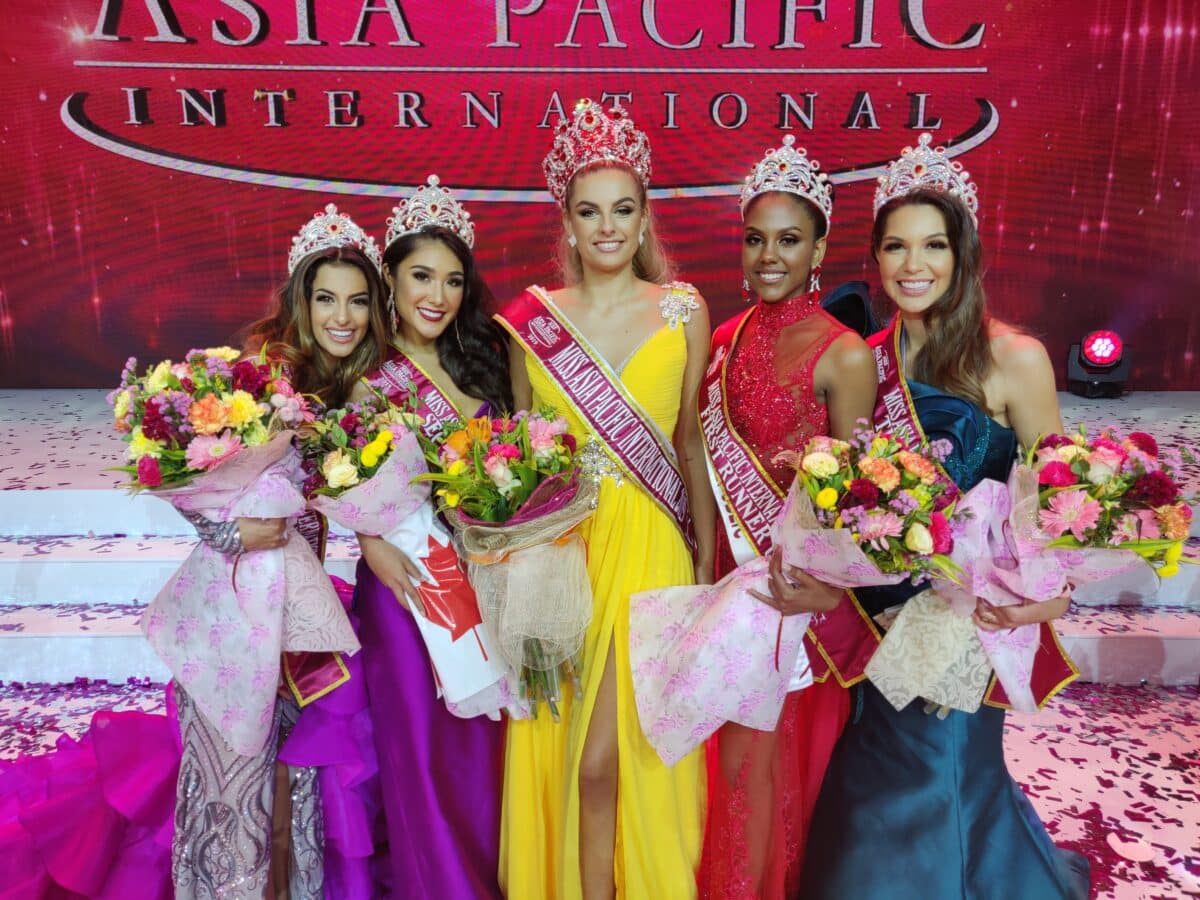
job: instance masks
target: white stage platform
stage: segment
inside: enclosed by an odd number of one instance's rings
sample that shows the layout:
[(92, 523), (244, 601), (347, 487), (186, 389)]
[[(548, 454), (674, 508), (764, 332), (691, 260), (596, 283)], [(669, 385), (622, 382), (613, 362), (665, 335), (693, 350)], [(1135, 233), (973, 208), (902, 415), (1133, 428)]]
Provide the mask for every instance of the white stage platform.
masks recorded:
[[(0, 465), (0, 681), (59, 682), (81, 677), (119, 682), (131, 677), (166, 680), (166, 670), (151, 653), (136, 626), (142, 609), (190, 550), (194, 538), (191, 528), (169, 505), (146, 493), (132, 498), (116, 488), (125, 476), (107, 469), (123, 462), (124, 445), (113, 430), (102, 390), (53, 390), (49, 391), (0, 391), (0, 438), (6, 451)], [(1155, 595), (1098, 598), (1100, 605), (1076, 607), (1061, 624), (1062, 639), (1087, 680), (1123, 684), (1196, 684), (1200, 678), (1200, 566), (1185, 566), (1179, 576), (1163, 582)], [(1113, 422), (1125, 429), (1141, 428), (1168, 442), (1200, 444), (1200, 392), (1137, 393), (1118, 400), (1087, 401), (1065, 394), (1060, 397), (1068, 427), (1085, 422), (1090, 428)], [(351, 536), (333, 534), (327, 560), (328, 571), (352, 581), (358, 546)], [(1200, 492), (1200, 467), (1190, 467), (1187, 490)]]

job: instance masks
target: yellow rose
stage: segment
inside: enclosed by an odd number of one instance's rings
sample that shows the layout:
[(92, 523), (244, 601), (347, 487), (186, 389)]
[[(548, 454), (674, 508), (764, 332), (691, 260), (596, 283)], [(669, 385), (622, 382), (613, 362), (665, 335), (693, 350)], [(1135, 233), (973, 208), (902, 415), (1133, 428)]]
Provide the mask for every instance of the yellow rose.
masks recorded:
[(145, 436), (140, 426), (133, 429), (129, 446), (127, 452), (127, 457), (131, 462), (135, 462), (144, 456), (150, 456), (156, 458), (160, 457), (164, 446), (160, 441), (153, 440)]
[(835, 489), (827, 487), (819, 491), (815, 499), (815, 503), (819, 508), (828, 510), (834, 508), (838, 501), (838, 494)]
[(922, 555), (932, 554), (934, 545), (932, 535), (926, 526), (918, 522), (910, 526), (904, 538), (904, 544), (907, 549)]
[(359, 482), (357, 468), (352, 460), (344, 450), (338, 449), (328, 454), (321, 464), (321, 470), (329, 487), (336, 489), (351, 487)]
[(151, 371), (147, 377), (145, 388), (148, 393), (153, 395), (160, 393), (166, 389), (168, 385), (168, 379), (171, 374), (171, 361), (165, 360), (156, 365)]
[(247, 425), (260, 417), (261, 411), (253, 396), (244, 390), (236, 390), (226, 404), (227, 413), (226, 417), (228, 424), (235, 428)]
[(467, 465), (465, 461), (461, 460), (456, 460), (447, 468), (447, 473), (452, 476), (457, 476), (466, 471)]
[(205, 355), (219, 358), (231, 363), (237, 361), (241, 356), (241, 351), (225, 346), (222, 347), (208, 348), (203, 351)]
[(822, 451), (818, 451), (805, 455), (800, 466), (805, 472), (817, 478), (827, 478), (836, 474), (840, 468), (838, 461), (833, 455)]

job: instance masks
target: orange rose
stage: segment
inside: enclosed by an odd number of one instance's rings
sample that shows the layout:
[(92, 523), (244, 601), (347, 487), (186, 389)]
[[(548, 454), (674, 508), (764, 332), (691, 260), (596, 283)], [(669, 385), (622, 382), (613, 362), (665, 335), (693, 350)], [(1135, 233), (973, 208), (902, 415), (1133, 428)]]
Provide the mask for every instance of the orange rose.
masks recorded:
[(226, 425), (226, 407), (214, 394), (210, 394), (192, 403), (188, 415), (189, 421), (198, 435), (213, 435), (219, 433)]
[(933, 464), (923, 456), (907, 451), (901, 451), (895, 456), (906, 472), (920, 479), (922, 483), (927, 485), (932, 484), (937, 480), (937, 472)]
[(900, 483), (900, 472), (887, 460), (875, 457), (865, 457), (859, 460), (859, 468), (863, 476), (872, 482), (882, 491), (889, 492), (897, 488)]
[(487, 416), (481, 416), (483, 417), (473, 418), (468, 421), (466, 429), (466, 433), (472, 441), (486, 446), (490, 443), (493, 435), (491, 419)]

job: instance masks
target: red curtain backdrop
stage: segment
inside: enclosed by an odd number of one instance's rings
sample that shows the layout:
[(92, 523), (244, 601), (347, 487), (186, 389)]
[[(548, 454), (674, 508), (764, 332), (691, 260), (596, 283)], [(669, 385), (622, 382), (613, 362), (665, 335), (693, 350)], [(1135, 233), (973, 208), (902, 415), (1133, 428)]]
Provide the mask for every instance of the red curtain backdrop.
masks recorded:
[(701, 287), (718, 321), (740, 306), (738, 183), (766, 149), (791, 132), (839, 183), (824, 284), (876, 276), (867, 249), (874, 168), (927, 128), (956, 150), (978, 184), (993, 311), (1044, 337), (1061, 376), (1068, 345), (1091, 328), (1112, 328), (1126, 339), (1133, 361), (1132, 388), (1200, 389), (1195, 348), (1200, 327), (1200, 113), (1197, 108), (1200, 7), (1184, 0), (1072, 3), (1018, 0), (966, 4), (952, 0), (468, 0), (6, 0), (1, 16), (0, 387), (109, 386), (129, 354), (148, 360), (223, 342), (263, 310), (285, 270), (291, 235), (330, 199), (381, 237), (394, 197), (436, 172), (447, 185), (467, 190), (482, 268), (501, 301), (531, 282), (553, 283), (558, 214), (544, 190), (540, 166), (559, 113), (580, 96), (607, 96), (628, 108), (654, 145), (653, 205), (681, 276)]

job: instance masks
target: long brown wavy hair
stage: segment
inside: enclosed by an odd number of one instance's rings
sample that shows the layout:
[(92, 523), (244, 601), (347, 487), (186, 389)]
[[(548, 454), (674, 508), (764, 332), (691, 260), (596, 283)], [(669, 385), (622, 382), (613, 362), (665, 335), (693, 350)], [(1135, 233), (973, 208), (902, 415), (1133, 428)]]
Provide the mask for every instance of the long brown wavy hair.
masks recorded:
[[(388, 329), (385, 309), (386, 291), (378, 271), (362, 253), (353, 247), (342, 247), (316, 252), (304, 258), (284, 284), (276, 291), (274, 309), (268, 316), (248, 326), (245, 347), (248, 353), (256, 353), (265, 345), (269, 357), (281, 361), (289, 368), (294, 386), (302, 393), (315, 395), (328, 407), (340, 407), (347, 401), (356, 382), (364, 375), (381, 365), (387, 351)], [(314, 282), (319, 269), (327, 263), (340, 263), (354, 266), (363, 274), (368, 286), (369, 306), (369, 332), (348, 357), (339, 359), (327, 354), (315, 340), (310, 313), (310, 304)]]
[(909, 375), (917, 380), (971, 401), (990, 413), (983, 386), (994, 364), (989, 337), (989, 322), (982, 279), (982, 249), (977, 229), (966, 206), (952, 195), (934, 189), (919, 189), (888, 201), (877, 213), (872, 231), (871, 244), (873, 256), (878, 259), (890, 214), (901, 207), (913, 205), (931, 205), (941, 213), (954, 257), (954, 270), (947, 292), (931, 305), (922, 315), (928, 338), (914, 359)]
[[(644, 241), (639, 245), (632, 262), (634, 274), (640, 279), (657, 284), (663, 284), (673, 279), (673, 268), (664, 249), (663, 244), (656, 232), (653, 214), (648, 204), (646, 190), (640, 178), (632, 168), (616, 162), (601, 161), (582, 168), (572, 176), (565, 195), (563, 209), (569, 209), (575, 181), (579, 176), (604, 169), (614, 169), (629, 172), (636, 186), (637, 194), (636, 199), (641, 207), (646, 224)], [(571, 285), (578, 284), (582, 278), (582, 263), (578, 249), (569, 245), (567, 231), (563, 228), (558, 245), (558, 264), (564, 284)]]

